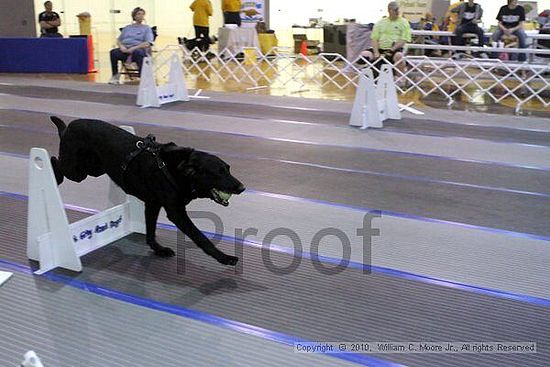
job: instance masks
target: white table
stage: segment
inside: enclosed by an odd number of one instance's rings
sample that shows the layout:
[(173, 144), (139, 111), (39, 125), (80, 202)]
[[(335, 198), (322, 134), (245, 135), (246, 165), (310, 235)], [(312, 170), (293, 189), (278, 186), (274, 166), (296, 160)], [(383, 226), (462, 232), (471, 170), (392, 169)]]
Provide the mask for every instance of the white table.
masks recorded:
[(245, 27), (230, 28), (224, 27), (218, 28), (218, 49), (220, 54), (228, 51), (233, 55), (243, 52), (243, 47), (253, 47), (259, 49), (260, 47), (257, 33), (255, 28)]

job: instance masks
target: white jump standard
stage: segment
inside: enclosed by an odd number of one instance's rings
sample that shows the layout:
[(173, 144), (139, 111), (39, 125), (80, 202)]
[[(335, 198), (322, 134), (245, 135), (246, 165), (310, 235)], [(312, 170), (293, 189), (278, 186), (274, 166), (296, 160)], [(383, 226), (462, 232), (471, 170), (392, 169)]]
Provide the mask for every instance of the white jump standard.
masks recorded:
[[(125, 194), (118, 186), (111, 182), (109, 196), (109, 203), (113, 206), (108, 209), (76, 222), (69, 224), (50, 160), (48, 152), (41, 148), (32, 148), (30, 153), (29, 166), (29, 188), (27, 238), (27, 257), (32, 260), (39, 261), (41, 267), (34, 273), (41, 274), (59, 267), (79, 272), (83, 270), (80, 257), (115, 241), (133, 232), (145, 234), (144, 204), (136, 198)], [(134, 132), (131, 127), (122, 127), (128, 131)]]
[(159, 107), (163, 104), (178, 101), (189, 101), (190, 99), (186, 85), (180, 61), (175, 53), (171, 55), (170, 64), (170, 70), (168, 82), (161, 86), (157, 86), (156, 84), (151, 57), (146, 57), (143, 62), (136, 105), (143, 107)]
[(357, 89), (349, 124), (352, 126), (358, 126), (365, 129), (369, 127), (378, 128), (382, 128), (384, 119), (401, 119), (401, 114), (398, 104), (397, 93), (393, 77), (392, 67), (386, 64), (382, 66), (377, 84), (375, 86), (373, 73), (370, 68), (359, 74), (359, 84)]

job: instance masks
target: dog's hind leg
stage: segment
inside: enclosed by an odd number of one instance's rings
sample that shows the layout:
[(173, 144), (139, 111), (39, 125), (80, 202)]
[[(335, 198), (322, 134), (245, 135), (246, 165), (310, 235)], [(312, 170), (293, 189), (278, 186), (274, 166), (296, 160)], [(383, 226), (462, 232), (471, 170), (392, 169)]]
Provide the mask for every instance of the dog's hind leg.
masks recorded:
[(171, 257), (175, 255), (174, 251), (170, 248), (161, 246), (156, 240), (156, 228), (158, 217), (160, 211), (161, 205), (154, 203), (147, 203), (146, 201), (145, 206), (146, 235), (146, 242), (154, 252), (157, 255), (163, 257)]

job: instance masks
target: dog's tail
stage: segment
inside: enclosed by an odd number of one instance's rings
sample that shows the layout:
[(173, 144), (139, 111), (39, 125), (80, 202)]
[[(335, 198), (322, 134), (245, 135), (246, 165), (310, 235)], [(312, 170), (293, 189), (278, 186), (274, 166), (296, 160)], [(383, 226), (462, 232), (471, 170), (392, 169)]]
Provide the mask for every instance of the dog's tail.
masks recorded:
[(67, 127), (63, 120), (55, 116), (51, 116), (50, 118), (51, 120), (55, 125), (57, 127), (59, 136), (62, 137), (62, 136), (65, 131)]

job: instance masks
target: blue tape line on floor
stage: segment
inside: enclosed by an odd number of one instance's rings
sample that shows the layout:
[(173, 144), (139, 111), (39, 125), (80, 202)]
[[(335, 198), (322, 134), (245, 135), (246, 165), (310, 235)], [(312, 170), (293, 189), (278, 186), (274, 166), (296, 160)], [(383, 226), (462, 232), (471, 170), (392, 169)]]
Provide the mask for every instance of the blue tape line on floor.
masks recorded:
[[(384, 177), (388, 177), (403, 180), (423, 182), (469, 188), (486, 190), (540, 197), (550, 197), (550, 193), (543, 193), (497, 187), (488, 186), (449, 181), (433, 179), (417, 176), (412, 176), (365, 170), (361, 170), (335, 167), (312, 163), (277, 159), (241, 154), (234, 154), (208, 150), (204, 151), (212, 154), (241, 159), (248, 159), (261, 160), (282, 163), (331, 170), (342, 172), (363, 174)], [(7, 156), (28, 159), (28, 155), (14, 153), (0, 152), (0, 156)]]
[[(101, 296), (106, 297), (146, 308), (164, 312), (221, 327), (227, 329), (254, 336), (267, 340), (287, 345), (293, 347), (295, 342), (312, 342), (297, 337), (277, 332), (236, 321), (230, 320), (203, 312), (160, 302), (145, 298), (123, 293), (115, 290), (76, 280), (66, 276), (56, 274), (51, 271), (40, 276), (52, 281), (65, 284), (75, 288)], [(349, 353), (342, 354), (328, 354), (328, 356), (356, 363), (364, 366), (381, 367), (406, 367), (399, 364), (364, 355)], [(0, 259), (0, 267), (25, 274), (32, 274), (32, 270), (29, 267)]]
[(485, 231), (488, 232), (503, 234), (515, 237), (540, 240), (546, 241), (550, 241), (550, 237), (546, 236), (520, 232), (516, 232), (502, 229), (487, 227), (433, 218), (424, 217), (415, 215), (371, 208), (354, 206), (345, 204), (334, 203), (316, 199), (303, 198), (282, 194), (271, 193), (250, 189), (247, 188), (246, 192), (274, 198), (282, 199), (291, 201), (307, 203), (314, 203), (358, 211), (364, 213), (368, 212), (379, 211), (382, 215), (426, 222), (435, 223), (447, 224), (460, 227)]
[[(431, 284), (494, 297), (518, 301), (533, 304), (539, 306), (550, 307), (550, 299), (531, 296), (508, 292), (439, 279), (388, 268), (354, 262), (350, 261), (347, 266), (354, 269), (367, 270), (409, 280)], [(223, 240), (227, 242), (238, 243), (252, 247), (262, 248), (262, 244), (256, 243), (252, 241), (238, 239), (234, 237), (218, 234), (206, 231), (201, 231), (206, 235), (211, 237), (218, 236)], [(291, 255), (296, 257), (295, 251), (291, 248), (270, 244), (269, 248), (274, 251)], [(319, 261), (330, 264), (339, 265), (343, 259), (333, 258), (317, 255)], [(18, 200), (26, 201), (28, 196), (0, 191), (0, 196), (11, 197)], [(78, 211), (89, 213), (97, 213), (97, 210), (71, 205), (65, 205), (65, 207)], [(172, 231), (178, 231), (177, 226), (170, 224), (158, 223), (156, 227)], [(300, 256), (303, 258), (312, 259), (314, 255), (308, 252), (301, 252)]]

